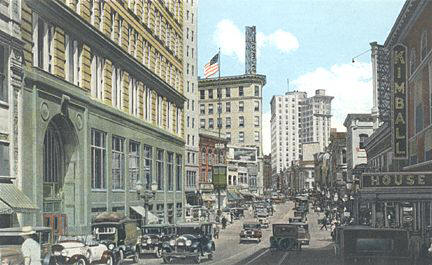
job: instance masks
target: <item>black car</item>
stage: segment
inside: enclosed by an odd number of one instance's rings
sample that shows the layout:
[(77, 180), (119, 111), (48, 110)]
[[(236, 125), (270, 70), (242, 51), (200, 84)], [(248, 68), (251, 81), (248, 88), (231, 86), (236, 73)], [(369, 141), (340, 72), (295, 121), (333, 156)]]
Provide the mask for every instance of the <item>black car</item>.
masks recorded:
[(92, 228), (93, 234), (98, 242), (105, 244), (110, 252), (110, 257), (114, 262), (116, 264), (121, 264), (124, 259), (132, 259), (137, 264), (139, 260), (140, 247), (138, 240), (141, 233), (135, 220), (130, 219), (121, 213), (113, 212), (105, 212), (97, 215), (92, 224)]
[(301, 250), (302, 245), (299, 239), (298, 226), (293, 224), (273, 224), (273, 233), (270, 239), (270, 249), (274, 251), (274, 249), (287, 251), (290, 250)]
[(141, 232), (142, 234), (140, 242), (140, 254), (152, 253), (156, 255), (157, 258), (160, 258), (162, 255), (162, 243), (170, 240), (175, 238), (175, 228), (173, 225), (163, 224), (152, 224), (146, 225), (141, 227)]
[(176, 225), (176, 238), (163, 243), (162, 248), (162, 258), (165, 263), (171, 263), (174, 258), (189, 258), (193, 259), (195, 263), (200, 263), (202, 257), (207, 256), (208, 260), (213, 260), (213, 253), (215, 250), (215, 244), (213, 238), (212, 223), (185, 223)]

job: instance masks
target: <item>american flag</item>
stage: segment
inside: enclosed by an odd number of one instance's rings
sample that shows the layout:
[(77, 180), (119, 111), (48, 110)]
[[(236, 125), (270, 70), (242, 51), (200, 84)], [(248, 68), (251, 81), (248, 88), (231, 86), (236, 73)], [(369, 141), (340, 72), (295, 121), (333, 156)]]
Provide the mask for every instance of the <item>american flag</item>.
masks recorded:
[(207, 78), (213, 75), (219, 71), (219, 63), (218, 65), (219, 57), (219, 53), (218, 53), (211, 59), (209, 63), (207, 63), (204, 67), (204, 77)]

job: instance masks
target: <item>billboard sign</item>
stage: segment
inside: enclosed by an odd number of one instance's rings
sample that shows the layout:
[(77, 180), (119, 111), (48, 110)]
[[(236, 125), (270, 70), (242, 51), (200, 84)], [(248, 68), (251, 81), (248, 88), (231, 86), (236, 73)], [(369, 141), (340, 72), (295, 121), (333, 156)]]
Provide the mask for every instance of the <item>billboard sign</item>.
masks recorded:
[(432, 172), (387, 172), (385, 173), (363, 173), (361, 180), (361, 188), (379, 188), (410, 187), (416, 188), (423, 187), (432, 188)]
[(257, 160), (257, 150), (254, 148), (233, 148), (233, 160), (244, 162), (256, 162)]
[(215, 189), (225, 189), (227, 186), (227, 166), (222, 164), (218, 165), (215, 165), (211, 168), (213, 168), (213, 175), (212, 182)]
[(392, 118), (391, 122), (392, 132), (392, 141), (394, 157), (396, 159), (407, 159), (407, 47), (401, 44), (399, 44), (394, 46), (392, 59), (393, 67), (393, 78), (392, 109)]

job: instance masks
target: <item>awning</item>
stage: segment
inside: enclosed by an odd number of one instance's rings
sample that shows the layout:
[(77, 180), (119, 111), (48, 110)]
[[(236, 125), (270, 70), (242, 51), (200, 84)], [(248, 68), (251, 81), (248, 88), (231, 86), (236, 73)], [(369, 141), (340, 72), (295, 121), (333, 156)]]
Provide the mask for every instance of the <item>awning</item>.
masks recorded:
[[(159, 218), (154, 214), (149, 211), (148, 212), (147, 218), (148, 216), (147, 224), (157, 224), (159, 222)], [(145, 217), (145, 208), (142, 206), (130, 206), (131, 209), (135, 211), (135, 212), (143, 217)]]
[(2, 201), (0, 199), (0, 214), (12, 214), (13, 212), (12, 208), (10, 207)]
[[(38, 209), (30, 199), (12, 183), (0, 183), (0, 201), (8, 206), (15, 212), (25, 213), (37, 211)], [(4, 208), (1, 206), (0, 204), (0, 208)]]
[(237, 201), (242, 199), (241, 195), (234, 191), (227, 191), (227, 197), (229, 201)]

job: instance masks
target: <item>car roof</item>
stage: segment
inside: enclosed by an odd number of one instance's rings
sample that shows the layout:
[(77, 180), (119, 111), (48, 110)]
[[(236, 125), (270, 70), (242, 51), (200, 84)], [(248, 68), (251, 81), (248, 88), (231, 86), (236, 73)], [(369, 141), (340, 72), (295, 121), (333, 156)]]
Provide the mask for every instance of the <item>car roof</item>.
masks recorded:
[(211, 225), (211, 223), (180, 223), (176, 224), (176, 226), (181, 227), (200, 227), (202, 225)]

